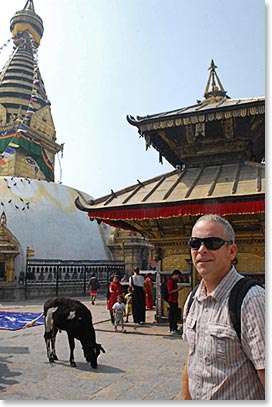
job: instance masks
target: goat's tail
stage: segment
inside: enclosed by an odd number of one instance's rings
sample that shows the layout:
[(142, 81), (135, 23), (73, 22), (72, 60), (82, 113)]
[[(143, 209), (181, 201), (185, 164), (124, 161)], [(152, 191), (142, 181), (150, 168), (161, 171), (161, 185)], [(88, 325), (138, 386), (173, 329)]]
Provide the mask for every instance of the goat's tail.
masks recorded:
[(43, 311), (38, 317), (31, 321), (25, 324), (25, 327), (24, 325), (23, 329), (25, 328), (29, 328), (31, 327), (44, 316), (44, 315)]

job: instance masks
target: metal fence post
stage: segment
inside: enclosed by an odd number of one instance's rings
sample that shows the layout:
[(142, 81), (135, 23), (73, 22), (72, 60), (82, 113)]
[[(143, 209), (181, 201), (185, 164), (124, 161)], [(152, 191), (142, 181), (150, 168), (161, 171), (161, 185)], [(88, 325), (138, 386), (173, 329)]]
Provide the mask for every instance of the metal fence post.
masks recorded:
[(56, 281), (56, 296), (58, 296), (58, 292), (59, 280), (59, 265), (57, 265)]
[(162, 305), (161, 286), (161, 260), (159, 260), (158, 262), (157, 260), (156, 277), (156, 322), (160, 322), (162, 317)]
[(86, 294), (86, 265), (84, 265), (84, 297)]
[(24, 283), (25, 293), (25, 301), (27, 298), (27, 281), (28, 277), (27, 279), (28, 275), (28, 263), (26, 259), (26, 263), (25, 276), (25, 283), (24, 281), (25, 285)]

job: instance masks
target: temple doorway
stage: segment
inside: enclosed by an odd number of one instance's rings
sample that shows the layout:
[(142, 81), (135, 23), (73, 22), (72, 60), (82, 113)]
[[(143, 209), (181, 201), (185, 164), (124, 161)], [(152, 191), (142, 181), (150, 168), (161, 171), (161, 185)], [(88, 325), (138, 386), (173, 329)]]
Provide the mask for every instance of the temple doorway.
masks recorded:
[(0, 262), (0, 280), (2, 280), (2, 281), (6, 279), (5, 267), (5, 263), (4, 262)]

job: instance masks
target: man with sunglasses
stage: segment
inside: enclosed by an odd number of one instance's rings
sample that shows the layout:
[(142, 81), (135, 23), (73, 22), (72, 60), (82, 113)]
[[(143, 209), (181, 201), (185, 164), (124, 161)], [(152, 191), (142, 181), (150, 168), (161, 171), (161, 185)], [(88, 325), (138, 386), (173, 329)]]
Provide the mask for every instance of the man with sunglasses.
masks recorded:
[(189, 296), (184, 307), (184, 319), (183, 332), (189, 346), (188, 357), (183, 370), (181, 396), (182, 400), (261, 400), (265, 398), (264, 388), (265, 382), (264, 319), (264, 308), (265, 298), (264, 289), (259, 286), (251, 287), (244, 299), (241, 310), (241, 341), (238, 337), (231, 323), (228, 306), (228, 301), (231, 289), (239, 279), (243, 278), (236, 270), (232, 264), (236, 256), (237, 250), (233, 228), (225, 219), (217, 215), (203, 215), (194, 225), (189, 243), (193, 264), (202, 279), (187, 314)]

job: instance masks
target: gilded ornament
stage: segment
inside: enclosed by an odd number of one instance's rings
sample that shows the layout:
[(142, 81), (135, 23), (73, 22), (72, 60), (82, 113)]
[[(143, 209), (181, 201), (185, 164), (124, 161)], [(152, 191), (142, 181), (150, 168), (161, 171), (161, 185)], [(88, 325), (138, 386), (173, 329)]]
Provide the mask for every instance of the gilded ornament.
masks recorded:
[(193, 124), (198, 123), (198, 117), (196, 116), (192, 116), (191, 119), (191, 123)]
[(176, 126), (180, 126), (182, 123), (182, 122), (181, 118), (177, 118), (179, 119), (175, 119), (175, 124)]
[(214, 119), (215, 118), (213, 113), (210, 113), (206, 116), (208, 116), (207, 119), (208, 117), (208, 121), (213, 121)]

